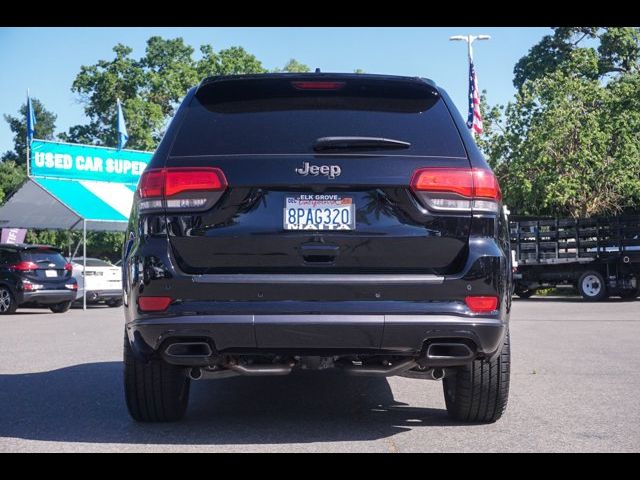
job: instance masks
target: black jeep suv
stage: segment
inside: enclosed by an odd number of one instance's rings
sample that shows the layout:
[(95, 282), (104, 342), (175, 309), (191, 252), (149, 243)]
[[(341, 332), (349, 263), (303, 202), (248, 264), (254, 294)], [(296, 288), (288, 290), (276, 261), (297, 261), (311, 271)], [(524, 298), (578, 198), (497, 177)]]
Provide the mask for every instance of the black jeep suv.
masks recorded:
[(77, 282), (72, 276), (72, 267), (62, 255), (60, 249), (44, 245), (14, 244), (0, 244), (0, 314), (10, 314), (15, 312), (18, 306), (48, 306), (53, 313), (62, 313), (68, 310), (76, 296), (77, 290)]
[(511, 262), (508, 231), (499, 185), (446, 92), (428, 79), (380, 75), (311, 73), (224, 76), (208, 78), (189, 91), (139, 183), (134, 200), (123, 256), (123, 281), (126, 323), (124, 347), (125, 396), (130, 414), (138, 421), (167, 421), (180, 419), (186, 410), (191, 380), (239, 375), (283, 375), (299, 369), (335, 369), (351, 375), (402, 376), (443, 381), (447, 410), (455, 419), (489, 423), (501, 417), (507, 402), (510, 366), (508, 321), (511, 304)]

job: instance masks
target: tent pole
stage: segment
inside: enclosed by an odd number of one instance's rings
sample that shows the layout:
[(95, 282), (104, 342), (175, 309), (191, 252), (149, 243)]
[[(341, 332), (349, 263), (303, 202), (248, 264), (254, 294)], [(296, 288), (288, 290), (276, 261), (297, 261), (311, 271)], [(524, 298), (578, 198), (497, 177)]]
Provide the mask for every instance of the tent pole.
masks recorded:
[(86, 310), (86, 277), (87, 279), (86, 270), (86, 219), (83, 219), (83, 310)]

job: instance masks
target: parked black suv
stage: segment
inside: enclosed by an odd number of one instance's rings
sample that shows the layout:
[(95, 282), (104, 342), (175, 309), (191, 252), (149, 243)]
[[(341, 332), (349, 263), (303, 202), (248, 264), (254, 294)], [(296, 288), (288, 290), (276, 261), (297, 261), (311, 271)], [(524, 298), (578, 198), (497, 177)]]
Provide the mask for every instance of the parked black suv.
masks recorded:
[(350, 375), (399, 375), (419, 379), (443, 379), (447, 410), (455, 419), (492, 423), (502, 415), (507, 402), (509, 379), (509, 314), (511, 303), (511, 262), (507, 224), (498, 184), (447, 93), (428, 79), (378, 75), (313, 73), (223, 76), (207, 78), (188, 93), (137, 187), (124, 250), (123, 278), (126, 324), (124, 363), (126, 403), (133, 418), (140, 421), (169, 421), (181, 418), (187, 408), (190, 380), (238, 375), (284, 375), (298, 369), (338, 369)]
[(0, 314), (7, 314), (14, 313), (18, 306), (48, 306), (53, 313), (62, 313), (67, 311), (75, 298), (77, 290), (77, 282), (72, 276), (72, 268), (62, 255), (60, 249), (44, 245), (12, 244), (0, 244)]

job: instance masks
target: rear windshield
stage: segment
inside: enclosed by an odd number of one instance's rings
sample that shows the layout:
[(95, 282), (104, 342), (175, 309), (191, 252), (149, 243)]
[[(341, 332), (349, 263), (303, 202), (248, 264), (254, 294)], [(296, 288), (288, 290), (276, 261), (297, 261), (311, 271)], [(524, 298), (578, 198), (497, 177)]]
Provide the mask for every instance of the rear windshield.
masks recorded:
[[(389, 155), (405, 155), (466, 157), (466, 153), (452, 117), (442, 99), (430, 86), (416, 82), (391, 84), (380, 81), (346, 82), (346, 86), (335, 91), (301, 91), (291, 87), (292, 80), (273, 82), (264, 80), (219, 82), (201, 88), (193, 99), (172, 147), (171, 157), (211, 155), (292, 154), (314, 154), (314, 144), (318, 138), (339, 136), (380, 137), (408, 142), (412, 145), (406, 149), (375, 149), (361, 153)], [(355, 153), (346, 150), (331, 153)]]
[[(86, 261), (86, 266), (91, 267), (113, 267), (113, 265), (109, 262), (98, 259), (92, 258), (87, 258)], [(75, 258), (73, 261), (78, 264), (83, 264), (83, 258)]]
[[(22, 260), (36, 263), (39, 268), (50, 268), (63, 269), (66, 263), (67, 263), (64, 257), (58, 252), (49, 250), (26, 250), (21, 253)], [(50, 264), (55, 265), (52, 268)]]

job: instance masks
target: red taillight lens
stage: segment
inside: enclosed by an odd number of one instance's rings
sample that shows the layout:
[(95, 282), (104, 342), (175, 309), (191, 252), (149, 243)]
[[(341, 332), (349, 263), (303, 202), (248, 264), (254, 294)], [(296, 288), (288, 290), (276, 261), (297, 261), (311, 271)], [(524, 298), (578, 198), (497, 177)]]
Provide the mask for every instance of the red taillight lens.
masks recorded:
[(138, 298), (138, 305), (141, 311), (149, 312), (162, 311), (166, 310), (173, 298), (170, 297), (142, 296)]
[(491, 171), (482, 169), (473, 169), (474, 189), (474, 197), (479, 198), (486, 198), (498, 201), (501, 199), (501, 191), (497, 179)]
[(411, 182), (411, 186), (415, 191), (436, 192), (446, 192), (453, 193), (470, 198), (487, 198), (495, 200), (501, 200), (501, 193), (497, 180), (491, 171), (482, 169), (452, 168), (425, 168), (417, 170), (414, 174)]
[(139, 196), (144, 199), (145, 198), (160, 197), (163, 193), (165, 171), (163, 168), (158, 170), (145, 170), (140, 179), (138, 187)]
[(164, 187), (164, 191), (166, 198), (182, 192), (191, 191), (217, 191), (224, 190), (227, 185), (226, 179), (222, 171), (217, 168), (180, 168), (176, 169), (166, 169)]
[(138, 188), (139, 195), (142, 199), (160, 197), (169, 197), (183, 192), (194, 191), (217, 191), (224, 190), (227, 186), (227, 182), (223, 172), (218, 168), (164, 168), (166, 169), (149, 170), (144, 172), (140, 180)]
[(64, 271), (65, 270), (71, 273), (72, 271), (72, 264), (68, 262), (67, 262), (64, 267)]
[(23, 261), (9, 266), (9, 269), (10, 268), (16, 271), (27, 271), (36, 270), (38, 267), (36, 263), (28, 261)]
[(468, 296), (465, 298), (465, 302), (471, 311), (475, 313), (486, 313), (491, 312), (496, 310), (498, 305), (498, 298), (494, 296)]
[(293, 81), (291, 83), (293, 87), (299, 90), (337, 90), (342, 88), (345, 86), (345, 82), (331, 81)]
[(473, 177), (471, 169), (439, 168), (426, 168), (415, 171), (411, 182), (411, 186), (415, 191), (434, 192), (448, 192), (457, 194), (466, 197), (473, 197)]

